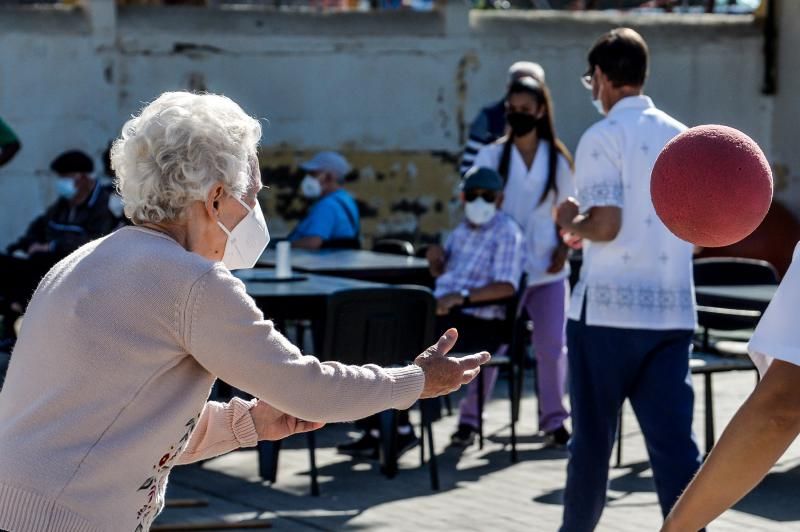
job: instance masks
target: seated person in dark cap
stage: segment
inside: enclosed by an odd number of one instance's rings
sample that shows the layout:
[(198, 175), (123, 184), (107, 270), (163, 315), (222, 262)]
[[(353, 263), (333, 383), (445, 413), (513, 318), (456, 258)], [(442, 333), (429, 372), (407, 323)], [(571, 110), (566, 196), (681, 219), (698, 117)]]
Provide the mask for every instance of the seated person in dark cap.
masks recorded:
[(4, 316), (4, 334), (6, 339), (13, 338), (13, 321), (23, 310), (40, 280), (54, 264), (87, 242), (110, 233), (118, 222), (109, 209), (110, 189), (101, 185), (93, 176), (94, 164), (89, 156), (79, 151), (70, 151), (60, 154), (49, 166), (56, 176), (56, 186), (59, 195), (58, 199), (30, 224), (24, 235), (7, 247), (6, 254), (0, 254), (0, 311)]
[[(507, 339), (498, 337), (497, 331), (501, 331), (506, 315), (506, 306), (486, 304), (511, 297), (518, 290), (523, 268), (524, 252), (523, 235), (517, 223), (507, 214), (500, 210), (503, 200), (503, 182), (499, 174), (493, 169), (474, 167), (465, 175), (461, 196), (465, 212), (465, 220), (454, 229), (443, 247), (432, 246), (427, 253), (432, 275), (436, 278), (434, 294), (437, 299), (438, 327), (456, 327), (460, 332), (457, 350), (468, 351), (478, 346), (483, 350), (498, 352)], [(478, 384), (474, 382), (469, 385), (467, 396), (461, 401), (458, 431), (452, 436), (452, 444), (466, 446), (472, 442), (478, 426)], [(484, 387), (484, 394), (493, 389), (493, 380)], [(471, 308), (471, 304), (483, 304)]]
[(343, 156), (335, 152), (319, 152), (310, 160), (300, 166), (307, 173), (300, 185), (301, 195), (314, 202), (307, 217), (300, 222), (288, 238), (293, 247), (308, 249), (333, 248), (345, 248), (356, 249), (360, 248), (360, 224), (358, 208), (352, 196), (341, 187), (345, 177), (350, 171), (350, 165)]

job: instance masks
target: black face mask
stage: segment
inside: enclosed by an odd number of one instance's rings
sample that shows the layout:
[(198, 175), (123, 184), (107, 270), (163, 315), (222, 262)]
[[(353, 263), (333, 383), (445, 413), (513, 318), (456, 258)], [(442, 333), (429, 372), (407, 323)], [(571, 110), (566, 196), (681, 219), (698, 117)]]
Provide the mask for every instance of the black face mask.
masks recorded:
[(517, 137), (523, 136), (529, 133), (536, 128), (539, 121), (539, 118), (526, 113), (513, 112), (507, 114), (506, 117), (508, 123), (514, 136)]

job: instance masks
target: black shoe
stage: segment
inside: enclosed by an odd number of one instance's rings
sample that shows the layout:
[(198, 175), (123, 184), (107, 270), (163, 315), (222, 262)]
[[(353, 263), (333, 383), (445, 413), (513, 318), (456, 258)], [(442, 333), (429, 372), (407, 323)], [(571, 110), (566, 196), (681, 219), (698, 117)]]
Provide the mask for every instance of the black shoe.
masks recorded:
[(411, 431), (405, 434), (397, 434), (397, 456), (398, 458), (404, 454), (418, 445), (420, 441), (413, 431)]
[(337, 445), (337, 451), (341, 454), (343, 454), (370, 459), (378, 459), (379, 455), (379, 440), (366, 432), (361, 438), (349, 443)]
[(545, 433), (545, 447), (556, 448), (561, 449), (565, 448), (570, 438), (570, 434), (566, 428), (563, 425), (556, 430)]
[(459, 447), (468, 447), (474, 443), (476, 436), (476, 429), (470, 425), (464, 424), (459, 424), (456, 432), (451, 435), (451, 445)]

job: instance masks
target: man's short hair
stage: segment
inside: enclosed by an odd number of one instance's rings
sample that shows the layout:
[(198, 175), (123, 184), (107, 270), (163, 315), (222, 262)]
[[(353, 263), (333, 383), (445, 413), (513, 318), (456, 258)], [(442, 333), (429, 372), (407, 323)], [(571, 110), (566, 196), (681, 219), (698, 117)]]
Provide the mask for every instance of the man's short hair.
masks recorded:
[(603, 35), (598, 39), (589, 52), (588, 57), (589, 68), (588, 75), (592, 74), (596, 65), (604, 73), (615, 87), (626, 86), (643, 86), (647, 77), (649, 51), (646, 43), (640, 34), (629, 28), (616, 28)]

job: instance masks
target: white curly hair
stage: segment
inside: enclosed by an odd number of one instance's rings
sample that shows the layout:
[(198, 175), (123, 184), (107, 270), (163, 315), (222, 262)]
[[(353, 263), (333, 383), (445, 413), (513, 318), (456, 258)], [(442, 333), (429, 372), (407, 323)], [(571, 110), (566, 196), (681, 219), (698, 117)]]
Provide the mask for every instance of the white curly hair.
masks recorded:
[(125, 215), (137, 224), (180, 220), (191, 202), (197, 200), (203, 201), (213, 185), (220, 181), (230, 194), (242, 197), (250, 180), (251, 167), (261, 135), (261, 126), (259, 121), (247, 115), (238, 104), (225, 96), (184, 92), (166, 92), (146, 106), (124, 125), (120, 138), (113, 143), (111, 151), (111, 162), (116, 175), (116, 186), (123, 200)]

